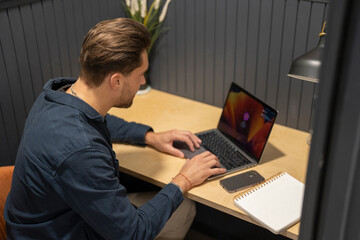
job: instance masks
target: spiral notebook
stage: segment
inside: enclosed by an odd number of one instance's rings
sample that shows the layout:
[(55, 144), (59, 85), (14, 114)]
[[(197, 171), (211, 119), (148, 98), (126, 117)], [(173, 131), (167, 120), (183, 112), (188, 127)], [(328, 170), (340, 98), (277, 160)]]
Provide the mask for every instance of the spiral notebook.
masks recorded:
[(304, 190), (304, 184), (299, 181), (286, 172), (281, 172), (252, 188), (247, 191), (241, 193), (234, 197), (234, 203), (238, 208), (242, 210), (259, 223), (274, 233), (278, 234), (299, 221), (301, 216)]

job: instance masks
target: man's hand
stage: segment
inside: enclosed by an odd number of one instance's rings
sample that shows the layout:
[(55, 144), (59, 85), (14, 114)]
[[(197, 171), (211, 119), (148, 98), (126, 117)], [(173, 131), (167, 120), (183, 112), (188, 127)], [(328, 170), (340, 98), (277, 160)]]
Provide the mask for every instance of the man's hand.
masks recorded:
[(184, 159), (184, 154), (179, 150), (173, 147), (173, 141), (180, 141), (184, 142), (189, 146), (190, 150), (194, 151), (195, 149), (200, 147), (201, 140), (195, 135), (188, 131), (172, 130), (164, 132), (156, 133), (151, 131), (147, 132), (145, 136), (145, 143), (152, 146), (159, 151), (167, 153)]
[(184, 193), (191, 189), (193, 187), (200, 184), (204, 181), (209, 177), (213, 175), (218, 174), (225, 173), (226, 169), (220, 167), (220, 164), (216, 156), (211, 153), (207, 151), (200, 154), (194, 157), (190, 160), (188, 159), (180, 171), (178, 175), (175, 176), (172, 182), (180, 186)]

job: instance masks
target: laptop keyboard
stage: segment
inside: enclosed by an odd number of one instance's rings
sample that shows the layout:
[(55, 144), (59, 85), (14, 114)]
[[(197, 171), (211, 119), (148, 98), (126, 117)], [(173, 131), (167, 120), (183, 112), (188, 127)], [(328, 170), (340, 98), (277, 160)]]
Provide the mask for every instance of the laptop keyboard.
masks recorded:
[(248, 160), (237, 150), (221, 136), (217, 133), (215, 132), (207, 132), (209, 133), (204, 133), (197, 136), (202, 140), (202, 145), (203, 145), (211, 152), (218, 157), (219, 160), (222, 165), (228, 170), (245, 165), (250, 163), (250, 161)]

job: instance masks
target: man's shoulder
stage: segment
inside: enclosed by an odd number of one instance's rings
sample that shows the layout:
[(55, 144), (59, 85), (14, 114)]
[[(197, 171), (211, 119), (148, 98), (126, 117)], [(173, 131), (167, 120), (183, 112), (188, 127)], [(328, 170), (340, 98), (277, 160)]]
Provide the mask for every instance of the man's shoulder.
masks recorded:
[(102, 146), (104, 144), (98, 139), (101, 139), (101, 135), (97, 130), (80, 111), (65, 105), (54, 104), (50, 104), (32, 115), (27, 121), (23, 136), (23, 143), (22, 147), (27, 149), (31, 154), (32, 158), (40, 162), (54, 171), (64, 161), (76, 152), (90, 150), (94, 148), (106, 148)]

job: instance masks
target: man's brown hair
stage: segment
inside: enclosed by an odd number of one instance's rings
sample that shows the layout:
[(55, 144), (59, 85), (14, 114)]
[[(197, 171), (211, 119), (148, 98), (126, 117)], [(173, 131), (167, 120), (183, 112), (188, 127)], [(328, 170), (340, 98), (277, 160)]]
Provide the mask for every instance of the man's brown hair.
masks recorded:
[(84, 39), (81, 50), (79, 59), (81, 67), (80, 73), (80, 77), (86, 81), (87, 85), (94, 87), (101, 85), (104, 79), (108, 74), (118, 72), (127, 75), (142, 64), (141, 59), (141, 53), (149, 47), (150, 43), (150, 34), (144, 25), (131, 19), (125, 18), (118, 18), (111, 20), (107, 20), (100, 22), (90, 29)]

